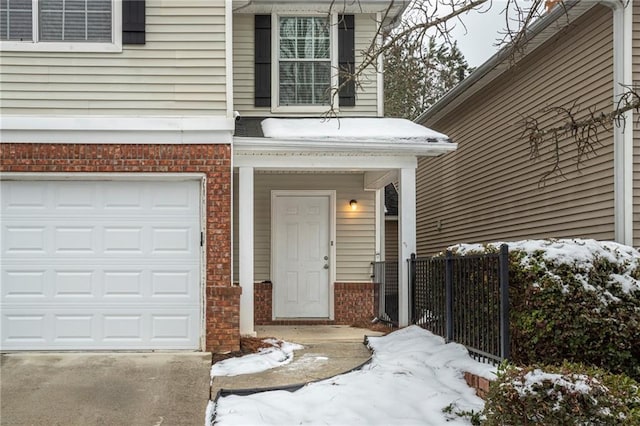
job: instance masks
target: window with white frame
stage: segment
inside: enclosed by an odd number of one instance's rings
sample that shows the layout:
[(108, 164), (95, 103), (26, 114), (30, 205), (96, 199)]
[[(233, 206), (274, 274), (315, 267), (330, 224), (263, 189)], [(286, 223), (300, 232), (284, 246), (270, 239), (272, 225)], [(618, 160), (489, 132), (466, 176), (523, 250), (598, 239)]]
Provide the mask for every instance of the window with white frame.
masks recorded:
[(328, 105), (330, 98), (330, 90), (332, 85), (331, 34), (330, 19), (326, 16), (279, 16), (278, 21), (279, 35), (278, 39), (279, 47), (277, 55), (278, 61), (278, 95), (279, 106), (303, 106)]
[(111, 43), (113, 38), (113, 0), (0, 0), (0, 41), (21, 41), (36, 42)]

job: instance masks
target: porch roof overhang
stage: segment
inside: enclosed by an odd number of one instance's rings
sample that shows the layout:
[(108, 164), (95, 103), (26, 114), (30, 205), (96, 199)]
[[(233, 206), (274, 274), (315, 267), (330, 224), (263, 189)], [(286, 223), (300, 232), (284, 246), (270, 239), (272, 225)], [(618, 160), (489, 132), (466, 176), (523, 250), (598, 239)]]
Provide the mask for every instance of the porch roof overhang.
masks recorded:
[(405, 157), (436, 156), (456, 150), (457, 146), (447, 136), (405, 119), (389, 118), (346, 118), (327, 120), (319, 118), (291, 119), (269, 118), (261, 121), (261, 128), (263, 136), (234, 136), (234, 155), (274, 155), (291, 156), (304, 155), (308, 156), (318, 155), (327, 156), (334, 155), (360, 157), (383, 156), (400, 156)]

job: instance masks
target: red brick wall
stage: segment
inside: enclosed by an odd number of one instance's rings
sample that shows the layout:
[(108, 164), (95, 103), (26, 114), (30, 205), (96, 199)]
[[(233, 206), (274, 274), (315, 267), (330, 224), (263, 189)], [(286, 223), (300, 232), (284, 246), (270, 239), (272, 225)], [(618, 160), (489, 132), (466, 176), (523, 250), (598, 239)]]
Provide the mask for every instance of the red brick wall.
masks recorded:
[(375, 289), (378, 287), (373, 283), (335, 283), (335, 320), (336, 324), (340, 324), (351, 325), (365, 321), (370, 322), (376, 315), (375, 303), (376, 299)]
[(272, 323), (272, 283), (268, 281), (254, 284), (254, 325), (267, 325)]
[(467, 372), (465, 372), (464, 375), (465, 380), (469, 386), (475, 389), (477, 396), (485, 400), (488, 392), (489, 392), (489, 388), (491, 381), (483, 377)]
[(206, 175), (206, 191), (207, 203), (206, 222), (207, 226), (206, 303), (206, 351), (239, 350), (239, 289), (231, 287), (231, 146), (226, 144), (181, 145), (90, 144), (0, 144), (0, 172), (95, 172), (202, 173)]
[(370, 321), (376, 316), (377, 296), (377, 284), (369, 283), (334, 283), (335, 320), (302, 320), (290, 319), (273, 321), (272, 316), (272, 295), (273, 289), (272, 282), (254, 283), (254, 320), (256, 325), (300, 325), (304, 324), (327, 325), (335, 324), (344, 325), (351, 325)]

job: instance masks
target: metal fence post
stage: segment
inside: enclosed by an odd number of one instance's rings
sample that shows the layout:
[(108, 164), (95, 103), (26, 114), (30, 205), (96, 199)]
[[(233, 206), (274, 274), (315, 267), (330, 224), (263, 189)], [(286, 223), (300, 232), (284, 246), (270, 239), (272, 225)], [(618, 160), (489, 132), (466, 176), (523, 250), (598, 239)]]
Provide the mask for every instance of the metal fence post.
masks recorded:
[(447, 250), (445, 260), (445, 313), (446, 317), (445, 326), (445, 340), (447, 343), (453, 341), (453, 256), (451, 251)]
[(500, 343), (500, 351), (502, 359), (506, 360), (510, 358), (510, 337), (509, 304), (509, 259), (508, 244), (502, 244), (500, 248), (499, 267), (500, 295), (500, 332), (501, 336)]
[(409, 290), (409, 311), (411, 316), (410, 319), (410, 324), (415, 322), (416, 318), (416, 314), (415, 303), (416, 298), (415, 294), (416, 290), (416, 254), (412, 252), (409, 261)]

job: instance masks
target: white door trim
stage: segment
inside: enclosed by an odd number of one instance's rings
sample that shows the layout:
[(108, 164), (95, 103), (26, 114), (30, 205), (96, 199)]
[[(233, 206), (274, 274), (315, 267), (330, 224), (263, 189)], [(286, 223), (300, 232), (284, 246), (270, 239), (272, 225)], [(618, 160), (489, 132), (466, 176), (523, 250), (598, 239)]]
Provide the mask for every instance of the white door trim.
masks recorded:
[[(276, 218), (276, 198), (280, 197), (329, 196), (329, 233), (330, 237), (329, 250), (329, 320), (335, 320), (334, 307), (334, 287), (336, 279), (336, 190), (271, 190), (271, 255), (270, 268), (273, 281), (275, 283), (275, 277), (277, 261), (275, 254), (276, 250), (277, 223)], [(275, 285), (271, 285), (273, 294), (272, 301), (272, 319), (276, 321), (275, 301)]]
[(79, 180), (92, 181), (110, 180), (115, 181), (185, 181), (196, 180), (200, 181), (200, 231), (203, 237), (200, 249), (200, 281), (199, 285), (200, 291), (200, 323), (199, 350), (204, 350), (206, 346), (206, 307), (207, 257), (207, 199), (206, 194), (207, 178), (205, 173), (171, 173), (101, 172), (5, 172), (0, 174), (0, 180), (49, 181)]

